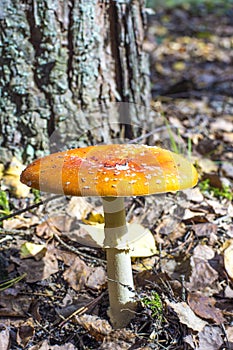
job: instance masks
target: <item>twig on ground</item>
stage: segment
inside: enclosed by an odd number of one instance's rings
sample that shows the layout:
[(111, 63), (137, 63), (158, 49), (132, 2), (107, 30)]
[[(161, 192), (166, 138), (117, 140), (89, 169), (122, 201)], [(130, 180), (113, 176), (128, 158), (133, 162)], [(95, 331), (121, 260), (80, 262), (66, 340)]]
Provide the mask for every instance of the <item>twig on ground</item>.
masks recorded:
[(91, 259), (92, 261), (95, 260), (103, 264), (104, 262), (105, 264), (105, 260), (95, 257), (89, 255), (72, 246), (70, 246), (63, 241), (59, 236), (58, 234), (59, 232), (56, 228), (50, 225), (49, 225), (51, 230), (53, 231), (53, 234), (56, 240), (64, 247), (69, 251), (70, 251), (78, 255), (81, 255), (86, 258), (90, 260)]
[(0, 218), (0, 222), (4, 221), (5, 220), (13, 217), (17, 215), (19, 215), (23, 213), (38, 207), (43, 204), (49, 203), (48, 202), (58, 198), (62, 196), (60, 195), (55, 195), (57, 196), (53, 196), (37, 203), (29, 206), (23, 209), (18, 210), (8, 215), (1, 217)]
[[(95, 299), (88, 303), (87, 305), (80, 308), (71, 314), (71, 315), (64, 319), (63, 320), (59, 325), (59, 327), (62, 327), (70, 320), (75, 316), (80, 315), (84, 313), (95, 306), (95, 305), (99, 303), (99, 302), (103, 297), (103, 296), (107, 294), (107, 291), (104, 291), (102, 294)], [(62, 317), (61, 315), (58, 316)]]

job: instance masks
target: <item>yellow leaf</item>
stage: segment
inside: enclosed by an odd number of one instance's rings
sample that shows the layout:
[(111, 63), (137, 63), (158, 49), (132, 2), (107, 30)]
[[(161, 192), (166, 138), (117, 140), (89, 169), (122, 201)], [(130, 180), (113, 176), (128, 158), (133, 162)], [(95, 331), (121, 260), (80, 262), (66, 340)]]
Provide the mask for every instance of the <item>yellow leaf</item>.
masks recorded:
[(185, 62), (181, 61), (178, 61), (173, 64), (173, 69), (177, 71), (182, 71), (186, 69), (186, 65)]
[(4, 170), (4, 166), (1, 162), (0, 164), (0, 181), (2, 179)]
[(85, 224), (89, 225), (102, 224), (104, 223), (104, 218), (102, 214), (101, 213), (91, 212), (90, 212), (85, 220), (84, 217), (82, 220)]
[(31, 257), (33, 257), (37, 260), (41, 260), (44, 256), (47, 250), (46, 246), (42, 244), (37, 244), (29, 242), (24, 242), (26, 243), (22, 244), (20, 251), (20, 258), (23, 259)]
[(3, 189), (8, 189), (12, 194), (18, 198), (23, 197), (27, 197), (30, 191), (30, 188), (20, 182), (20, 175), (24, 167), (17, 158), (13, 157), (8, 167), (5, 171), (3, 177)]

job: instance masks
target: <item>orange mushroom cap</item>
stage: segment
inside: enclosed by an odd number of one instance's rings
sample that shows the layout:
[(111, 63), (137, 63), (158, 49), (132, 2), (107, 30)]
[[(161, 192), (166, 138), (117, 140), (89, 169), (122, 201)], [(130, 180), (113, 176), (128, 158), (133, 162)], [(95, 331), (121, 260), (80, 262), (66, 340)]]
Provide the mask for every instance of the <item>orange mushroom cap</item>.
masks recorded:
[(36, 160), (25, 169), (21, 175), (21, 182), (31, 187), (47, 192), (76, 196), (114, 196), (112, 197), (147, 195), (151, 194), (181, 190), (195, 186), (198, 180), (198, 175), (196, 170), (192, 164), (180, 155), (160, 148), (143, 145), (117, 144), (104, 145), (92, 146), (84, 148), (73, 149), (49, 155), (43, 158)]

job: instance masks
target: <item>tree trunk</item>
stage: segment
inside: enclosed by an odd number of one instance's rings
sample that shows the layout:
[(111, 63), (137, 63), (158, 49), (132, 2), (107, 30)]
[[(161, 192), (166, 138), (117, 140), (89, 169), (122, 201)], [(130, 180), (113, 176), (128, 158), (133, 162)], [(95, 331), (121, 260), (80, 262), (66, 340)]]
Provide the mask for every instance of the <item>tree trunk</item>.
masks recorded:
[(65, 148), (78, 147), (104, 142), (111, 142), (115, 139), (122, 137), (130, 139), (149, 129), (152, 122), (149, 113), (150, 94), (148, 60), (147, 55), (143, 51), (145, 17), (142, 0), (23, 0), (0, 0), (0, 89), (1, 93), (0, 104), (0, 161), (4, 163), (13, 155), (28, 161), (52, 151), (61, 150)]

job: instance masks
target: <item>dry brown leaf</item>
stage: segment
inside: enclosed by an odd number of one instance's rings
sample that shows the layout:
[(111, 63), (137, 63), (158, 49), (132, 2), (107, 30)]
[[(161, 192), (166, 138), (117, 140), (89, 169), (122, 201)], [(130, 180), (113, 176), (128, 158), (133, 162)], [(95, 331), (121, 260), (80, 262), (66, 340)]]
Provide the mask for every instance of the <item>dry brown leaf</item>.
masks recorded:
[(223, 140), (226, 142), (233, 144), (233, 132), (227, 133), (229, 132), (225, 132), (221, 135), (223, 135)]
[(223, 337), (224, 335), (221, 327), (215, 326), (209, 326), (209, 325), (205, 327), (202, 332), (199, 333), (199, 346), (195, 349), (200, 350), (220, 350), (220, 349), (223, 344)]
[(187, 200), (192, 201), (198, 203), (202, 203), (204, 199), (204, 197), (199, 188), (198, 187), (194, 187), (196, 188), (187, 189), (182, 192), (186, 195), (187, 199)]
[(184, 341), (189, 344), (192, 349), (197, 350), (218, 350), (222, 349), (223, 341), (223, 333), (221, 328), (217, 326), (211, 326), (207, 325), (203, 330), (196, 335), (189, 335), (184, 337)]
[(229, 285), (227, 285), (224, 291), (224, 297), (227, 298), (233, 299), (233, 289), (231, 289)]
[(233, 178), (233, 165), (231, 164), (229, 163), (231, 162), (223, 162), (222, 166), (222, 170), (225, 176), (232, 178)]
[(133, 261), (132, 266), (133, 270), (140, 272), (148, 270), (146, 271), (153, 269), (156, 264), (157, 260), (157, 257), (153, 256), (153, 257), (144, 258), (140, 259), (140, 261), (136, 259), (135, 261), (133, 258)]
[(202, 158), (198, 160), (198, 165), (204, 173), (208, 174), (213, 172), (217, 172), (218, 168), (218, 165), (210, 159), (208, 158)]
[(56, 255), (58, 259), (63, 261), (65, 265), (70, 266), (72, 265), (77, 257), (78, 256), (74, 253), (69, 251), (60, 250), (56, 250)]
[(205, 290), (206, 288), (211, 289), (214, 287), (214, 283), (218, 278), (218, 272), (210, 266), (208, 260), (212, 259), (215, 254), (213, 249), (205, 245), (198, 245), (194, 250), (193, 255), (190, 260), (191, 267), (192, 271), (188, 282), (186, 282), (186, 286), (189, 291)]
[(8, 327), (3, 324), (0, 324), (0, 338), (1, 350), (9, 350), (10, 348), (10, 332)]
[(71, 252), (57, 251), (57, 255), (58, 259), (63, 260), (66, 265), (69, 266), (64, 272), (63, 276), (66, 281), (74, 290), (79, 291), (83, 289), (86, 286), (95, 290), (100, 289), (106, 282), (106, 272), (102, 267), (92, 268), (86, 265), (84, 261), (80, 259), (77, 255)]
[(108, 321), (100, 318), (98, 316), (85, 314), (81, 316), (76, 316), (76, 322), (81, 326), (88, 331), (88, 333), (98, 341), (103, 341), (103, 339), (113, 331), (112, 327)]
[(42, 238), (47, 239), (53, 237), (54, 232), (58, 233), (59, 232), (65, 234), (70, 231), (72, 222), (73, 222), (73, 219), (66, 215), (58, 215), (51, 217), (42, 223), (36, 226), (36, 234), (40, 237), (44, 237)]
[(10, 230), (12, 229), (29, 228), (39, 223), (39, 218), (35, 216), (29, 217), (31, 218), (26, 218), (21, 215), (12, 219), (3, 221), (3, 225), (4, 229)]
[(223, 215), (227, 215), (227, 207), (226, 202), (222, 201), (219, 201), (219, 199), (206, 199), (206, 203), (214, 210), (215, 214)]
[(227, 326), (226, 329), (227, 338), (230, 343), (230, 345), (232, 345), (233, 347), (233, 326)]
[(210, 320), (218, 324), (224, 323), (225, 321), (221, 310), (215, 307), (216, 301), (215, 299), (211, 297), (201, 296), (200, 294), (194, 293), (189, 293), (188, 296), (188, 303), (191, 308), (195, 313), (198, 316), (207, 320)]
[(166, 304), (173, 309), (176, 313), (181, 323), (186, 325), (189, 328), (195, 331), (201, 332), (207, 324), (207, 322), (203, 321), (201, 318), (197, 317), (190, 307), (189, 307), (187, 303), (183, 302), (175, 303), (177, 302), (171, 302), (167, 300), (166, 299)]
[(157, 225), (155, 230), (157, 234), (163, 235), (167, 235), (172, 233), (172, 232), (176, 230), (176, 226), (180, 225), (179, 224), (179, 222), (177, 222), (177, 218), (173, 217), (164, 217), (161, 222)]
[(119, 330), (114, 330), (108, 335), (104, 338), (103, 343), (99, 350), (113, 350), (111, 349), (118, 350), (126, 350), (130, 349), (131, 345), (135, 344), (135, 340), (136, 336), (132, 331), (125, 329), (117, 329)]
[(92, 205), (88, 202), (86, 198), (78, 197), (72, 197), (68, 205), (66, 210), (67, 214), (73, 218), (76, 218), (77, 220), (81, 220), (86, 218), (88, 214), (89, 213), (93, 211), (94, 209), (93, 205)]
[(31, 283), (35, 282), (40, 281), (47, 278), (58, 271), (58, 264), (54, 249), (48, 246), (47, 249), (48, 249), (45, 255), (41, 260), (37, 261), (33, 258), (24, 259), (22, 260), (18, 258), (13, 257), (11, 258), (13, 262), (17, 263), (18, 266), (19, 264), (18, 270), (21, 274), (25, 273), (27, 274), (26, 279), (27, 282)]
[(193, 252), (193, 257), (200, 258), (204, 260), (209, 260), (215, 257), (215, 252), (213, 248), (206, 245), (204, 245), (200, 244), (196, 246)]
[(98, 290), (103, 287), (104, 284), (105, 286), (107, 279), (106, 272), (103, 267), (99, 266), (100, 267), (93, 268), (90, 274), (87, 279), (86, 283), (86, 287), (91, 289), (94, 290)]
[(30, 305), (32, 301), (31, 297), (27, 295), (20, 295), (19, 291), (13, 288), (9, 288), (2, 292), (0, 292), (0, 316), (3, 317), (25, 317), (29, 310)]
[(16, 339), (18, 345), (25, 347), (32, 338), (34, 335), (34, 326), (32, 318), (29, 318), (27, 321), (20, 324), (17, 330), (17, 334)]
[(233, 279), (233, 241), (224, 251), (224, 263), (225, 269), (227, 272), (228, 276), (232, 279)]
[(196, 224), (192, 226), (192, 228), (194, 231), (197, 237), (210, 237), (210, 235), (218, 233), (217, 232), (217, 225), (212, 223), (199, 223), (201, 224)]
[(61, 345), (49, 345), (48, 341), (46, 339), (38, 344), (29, 348), (28, 350), (78, 350), (78, 348), (73, 345), (74, 344), (68, 343)]
[[(222, 117), (217, 117), (219, 118), (214, 118), (214, 120), (215, 121), (211, 122), (210, 126), (212, 130), (217, 131), (221, 130), (227, 132), (232, 132), (233, 130), (233, 125), (232, 121), (226, 119)], [(229, 117), (232, 118), (232, 116)]]
[(78, 257), (76, 257), (72, 265), (68, 268), (66, 270), (63, 274), (64, 279), (74, 290), (79, 291), (83, 289), (91, 272), (91, 268), (86, 265), (84, 261), (83, 261)]

